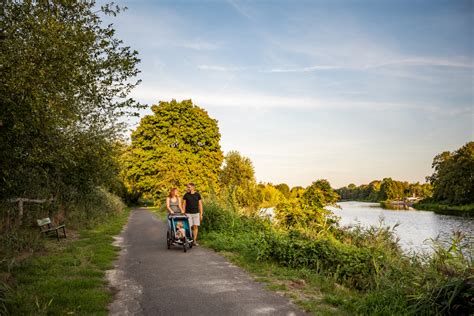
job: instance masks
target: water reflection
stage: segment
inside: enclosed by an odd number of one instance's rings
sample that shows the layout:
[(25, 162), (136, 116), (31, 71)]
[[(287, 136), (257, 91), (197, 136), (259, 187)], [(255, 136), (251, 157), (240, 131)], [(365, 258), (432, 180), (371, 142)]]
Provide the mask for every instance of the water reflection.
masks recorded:
[(451, 237), (453, 231), (460, 231), (469, 236), (472, 242), (474, 231), (474, 218), (459, 217), (450, 215), (442, 215), (427, 211), (409, 210), (394, 210), (384, 209), (377, 203), (355, 202), (339, 202), (340, 208), (330, 208), (335, 214), (341, 217), (341, 225), (346, 226), (359, 223), (364, 226), (378, 225), (382, 219), (385, 226), (391, 226), (399, 224), (395, 231), (400, 239), (400, 244), (405, 251), (430, 251), (430, 244), (429, 240), (439, 237), (445, 239)]

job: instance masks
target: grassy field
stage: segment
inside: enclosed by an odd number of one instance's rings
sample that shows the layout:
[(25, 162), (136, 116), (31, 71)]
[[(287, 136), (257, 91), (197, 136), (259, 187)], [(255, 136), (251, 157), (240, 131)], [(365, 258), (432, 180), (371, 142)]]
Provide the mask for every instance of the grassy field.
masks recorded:
[(112, 263), (117, 258), (118, 248), (112, 245), (113, 237), (120, 233), (131, 211), (127, 209), (122, 212), (109, 217), (106, 222), (91, 229), (84, 230), (72, 235), (67, 239), (63, 239), (59, 242), (52, 238), (46, 241), (45, 250), (41, 253), (23, 259), (17, 258), (15, 264), (6, 267), (4, 262), (2, 269), (7, 276), (8, 281), (4, 287), (4, 303), (10, 315), (108, 315), (107, 306), (113, 298), (113, 293), (109, 290), (105, 276), (105, 271), (112, 268)]

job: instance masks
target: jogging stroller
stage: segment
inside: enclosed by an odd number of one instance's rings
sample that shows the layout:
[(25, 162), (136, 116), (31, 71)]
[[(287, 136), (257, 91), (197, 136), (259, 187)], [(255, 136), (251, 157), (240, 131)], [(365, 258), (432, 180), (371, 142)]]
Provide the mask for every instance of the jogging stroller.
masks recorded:
[[(186, 252), (188, 247), (192, 249), (193, 241), (193, 236), (192, 232), (190, 228), (189, 221), (187, 215), (183, 214), (169, 214), (168, 217), (167, 245), (167, 248), (170, 249), (172, 245), (177, 245), (183, 247), (184, 252)], [(184, 236), (179, 233), (179, 228), (176, 226), (182, 226), (182, 230), (184, 230)]]

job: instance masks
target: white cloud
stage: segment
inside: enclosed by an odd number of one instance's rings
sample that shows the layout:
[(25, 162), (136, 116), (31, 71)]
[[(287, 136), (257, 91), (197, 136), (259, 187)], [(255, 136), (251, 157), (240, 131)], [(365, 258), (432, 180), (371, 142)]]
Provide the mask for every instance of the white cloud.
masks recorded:
[(321, 70), (336, 70), (344, 68), (340, 66), (324, 65), (318, 65), (316, 66), (311, 66), (299, 68), (275, 68), (271, 69), (261, 70), (261, 72), (268, 73), (283, 73), (302, 72), (311, 72)]
[(380, 61), (379, 63), (368, 64), (362, 65), (363, 64), (355, 65), (320, 65), (297, 68), (277, 68), (266, 70), (262, 70), (262, 72), (275, 73), (306, 72), (310, 72), (322, 70), (339, 70), (343, 69), (356, 70), (364, 70), (390, 67), (395, 66), (408, 66), (443, 67), (465, 68), (470, 69), (474, 68), (474, 63), (454, 60), (435, 58), (415, 57), (413, 58), (397, 59)]
[[(255, 67), (242, 67), (215, 65), (198, 65), (197, 68), (201, 70), (228, 72), (237, 72), (247, 70), (251, 70), (266, 73), (298, 73), (313, 72), (329, 70), (374, 70), (385, 69), (385, 74), (391, 74), (391, 72), (387, 72), (387, 68), (392, 69), (402, 67), (444, 67), (468, 69), (474, 69), (474, 61), (459, 60), (453, 59), (446, 59), (430, 57), (406, 57), (408, 58), (388, 59), (385, 60), (381, 59), (376, 63), (364, 64), (359, 64), (355, 63), (351, 65), (344, 64), (338, 65), (317, 65), (295, 68), (280, 68), (258, 69)], [(408, 73), (406, 72), (402, 75), (405, 77), (411, 77), (420, 79), (429, 80), (429, 78), (418, 75), (413, 72)], [(393, 71), (393, 76), (399, 76), (401, 75), (399, 71)]]
[(281, 96), (241, 91), (211, 91), (186, 89), (176, 90), (172, 89), (164, 90), (158, 90), (151, 87), (139, 86), (134, 91), (132, 96), (144, 103), (154, 104), (161, 100), (168, 100), (175, 99), (179, 101), (187, 99), (192, 99), (194, 103), (205, 107), (209, 106), (214, 107), (233, 107), (267, 109), (275, 108), (286, 109), (296, 108), (331, 109), (365, 109), (374, 111), (402, 109), (424, 111), (429, 113), (445, 115), (460, 115), (472, 112), (472, 106), (456, 107), (443, 107), (439, 106), (414, 103), (361, 101), (355, 101), (326, 99), (314, 97), (288, 96)]
[(187, 48), (196, 50), (200, 51), (209, 50), (215, 50), (220, 48), (220, 44), (214, 42), (203, 40), (198, 38), (191, 40), (187, 41), (183, 40), (184, 41), (178, 41), (171, 45), (173, 45), (179, 47)]
[(412, 58), (408, 58), (395, 60), (388, 60), (379, 64), (371, 65), (366, 68), (377, 68), (393, 66), (417, 66), (440, 67), (446, 67), (463, 68), (470, 69), (474, 68), (474, 61), (470, 60), (470, 61), (466, 60), (465, 58), (460, 60), (452, 59), (447, 59), (428, 57), (416, 57)]
[(209, 65), (198, 65), (197, 68), (201, 70), (217, 71), (224, 72), (233, 72), (242, 71), (248, 69), (248, 67), (237, 67), (229, 66)]
[(248, 9), (241, 5), (238, 1), (234, 0), (227, 0), (228, 3), (240, 14), (245, 17), (249, 19), (253, 18), (252, 17)]

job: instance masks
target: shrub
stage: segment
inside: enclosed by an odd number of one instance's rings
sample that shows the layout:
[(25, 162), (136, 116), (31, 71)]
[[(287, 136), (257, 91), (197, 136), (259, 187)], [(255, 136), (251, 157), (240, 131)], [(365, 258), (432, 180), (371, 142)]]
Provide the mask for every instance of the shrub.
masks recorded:
[(206, 205), (203, 238), (208, 245), (217, 250), (234, 251), (253, 261), (271, 261), (287, 267), (299, 269), (308, 269), (332, 278), (337, 282), (359, 290), (362, 296), (354, 305), (354, 310), (357, 314), (384, 315), (418, 314), (423, 315), (440, 314), (453, 315), (467, 315), (473, 310), (474, 284), (472, 261), (472, 242), (466, 242), (466, 236), (455, 234), (446, 247), (446, 241), (434, 241), (432, 254), (423, 256), (418, 254), (410, 256), (403, 253), (394, 232), (396, 227), (385, 227), (382, 222), (377, 226), (366, 228), (360, 226), (340, 228), (336, 225), (326, 225), (331, 228), (320, 233), (317, 226), (304, 227), (298, 223), (291, 227), (270, 224), (267, 220), (241, 215), (234, 209), (220, 206), (217, 202), (211, 203)]

